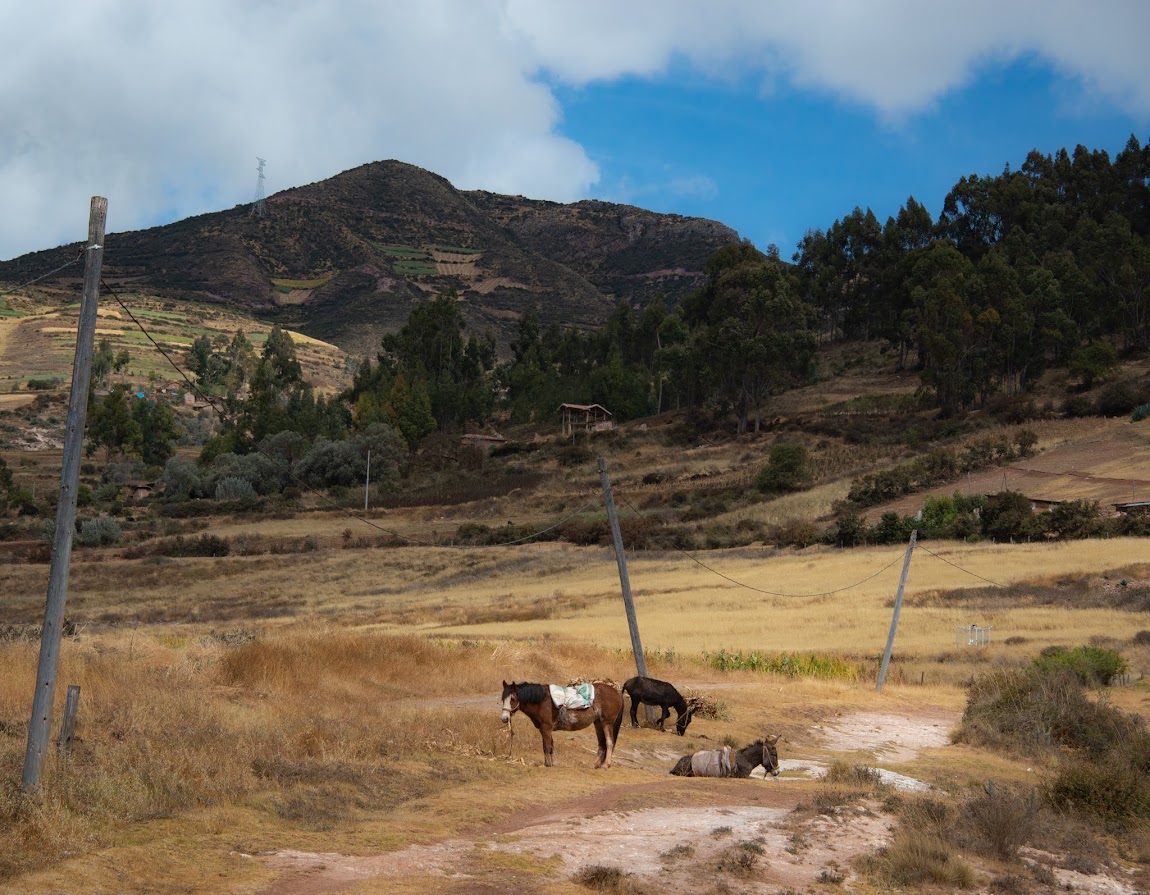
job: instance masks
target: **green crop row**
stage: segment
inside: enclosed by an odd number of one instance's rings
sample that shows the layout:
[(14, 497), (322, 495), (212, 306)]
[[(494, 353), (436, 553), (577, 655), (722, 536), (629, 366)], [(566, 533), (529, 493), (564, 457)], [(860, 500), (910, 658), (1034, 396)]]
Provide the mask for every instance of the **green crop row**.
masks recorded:
[(865, 675), (863, 669), (858, 663), (836, 656), (814, 654), (802, 655), (785, 653), (772, 655), (755, 652), (729, 652), (722, 650), (716, 653), (704, 653), (704, 662), (719, 671), (751, 671), (778, 674), (790, 677), (810, 677), (833, 680), (857, 681)]

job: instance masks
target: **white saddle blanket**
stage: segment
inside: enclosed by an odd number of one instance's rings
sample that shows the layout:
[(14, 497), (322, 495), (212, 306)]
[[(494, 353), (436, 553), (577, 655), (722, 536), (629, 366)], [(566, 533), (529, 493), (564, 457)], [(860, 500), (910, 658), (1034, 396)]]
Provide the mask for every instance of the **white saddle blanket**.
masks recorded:
[(556, 707), (571, 709), (582, 709), (590, 707), (594, 699), (594, 685), (590, 683), (584, 683), (571, 687), (549, 684), (551, 698)]

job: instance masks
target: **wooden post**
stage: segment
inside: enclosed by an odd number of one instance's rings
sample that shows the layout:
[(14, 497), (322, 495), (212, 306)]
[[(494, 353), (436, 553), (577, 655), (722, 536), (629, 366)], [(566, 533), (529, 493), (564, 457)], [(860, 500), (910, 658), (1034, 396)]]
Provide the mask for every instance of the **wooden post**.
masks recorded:
[(75, 517), (80, 463), (83, 443), (97, 313), (107, 207), (107, 198), (96, 196), (91, 198), (88, 240), (86, 246), (84, 283), (77, 335), (53, 546), (44, 622), (41, 636), (37, 678), (22, 777), (22, 790), (29, 794), (38, 789), (49, 736), (51, 716), (55, 692)]
[(60, 732), (57, 741), (57, 748), (66, 755), (70, 755), (74, 734), (75, 723), (81, 688), (77, 685), (68, 685), (64, 715)]
[(370, 466), (371, 452), (368, 448), (367, 455), (367, 465), (365, 481), (364, 504), (364, 510), (368, 511), (368, 499), (370, 483)]
[(911, 534), (898, 587), (889, 635), (879, 673), (877, 682), (876, 691), (881, 691), (886, 675), (893, 648), (899, 617), (905, 584), (907, 579), (913, 550), (917, 539), (917, 530), (913, 530)]
[(612, 532), (615, 551), (636, 667), (639, 675), (648, 676), (636, 618), (623, 544), (605, 461), (601, 456), (598, 463), (609, 521)]

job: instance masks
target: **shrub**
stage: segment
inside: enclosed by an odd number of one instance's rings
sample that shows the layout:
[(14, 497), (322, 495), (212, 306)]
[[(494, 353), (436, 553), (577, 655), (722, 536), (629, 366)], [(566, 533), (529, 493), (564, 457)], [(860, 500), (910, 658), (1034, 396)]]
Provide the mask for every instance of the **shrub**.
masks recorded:
[(809, 486), (811, 478), (808, 451), (802, 444), (787, 442), (778, 442), (771, 446), (767, 463), (754, 479), (754, 488), (768, 494), (777, 494), (800, 490)]
[(1098, 411), (1094, 401), (1089, 397), (1085, 395), (1075, 395), (1066, 400), (1063, 406), (1064, 416), (1072, 418), (1078, 418), (1097, 415)]
[(1072, 808), (1104, 818), (1120, 821), (1150, 817), (1150, 781), (1147, 777), (1146, 759), (1150, 753), (1144, 741), (1141, 749), (1132, 750), (1133, 754), (1116, 750), (1099, 762), (1072, 761), (1065, 763), (1046, 789), (1047, 799), (1057, 808)]
[(215, 491), (215, 500), (254, 500), (257, 496), (255, 488), (245, 479), (233, 476), (227, 476), (217, 480)]
[(130, 548), (124, 551), (124, 558), (136, 559), (148, 556), (177, 557), (220, 557), (229, 555), (230, 545), (226, 538), (205, 534), (197, 538), (186, 538), (180, 536)]
[(819, 540), (819, 531), (812, 522), (801, 519), (788, 519), (770, 528), (769, 536), (771, 542), (778, 547), (792, 546), (804, 548), (813, 544)]
[(289, 473), (285, 462), (262, 454), (238, 455), (234, 453), (221, 453), (212, 460), (207, 471), (203, 476), (202, 488), (207, 495), (215, 493), (217, 482), (223, 478), (240, 478), (246, 480), (259, 495), (280, 493)]
[(955, 741), (998, 749), (1015, 754), (1038, 755), (1061, 746), (1083, 749), (1090, 758), (1098, 759), (1128, 742), (1141, 727), (1139, 720), (1108, 705), (1089, 699), (1078, 676), (1067, 669), (1047, 669), (1036, 666), (995, 671), (975, 679), (969, 688), (966, 708)]
[(85, 520), (82, 525), (76, 539), (81, 545), (89, 547), (116, 545), (122, 534), (121, 526), (113, 519), (107, 516), (101, 516), (96, 518)]
[(1019, 848), (1027, 843), (1036, 831), (1038, 806), (1037, 792), (1032, 789), (1025, 794), (1003, 785), (988, 781), (982, 793), (967, 801), (961, 806), (956, 826), (956, 837), (961, 845), (981, 854), (1007, 860), (1015, 857)]
[(1139, 422), (1149, 417), (1150, 417), (1150, 403), (1145, 404), (1141, 404), (1134, 408), (1131, 414), (1131, 422)]
[(1047, 518), (1047, 528), (1063, 540), (1088, 538), (1100, 534), (1105, 526), (1100, 512), (1098, 502), (1080, 499), (1060, 503), (1051, 509)]
[(163, 485), (164, 493), (169, 499), (182, 500), (202, 495), (202, 483), (199, 468), (194, 462), (187, 458), (179, 456), (173, 456), (166, 461), (163, 471), (158, 482)]
[(1148, 395), (1146, 387), (1134, 380), (1123, 380), (1106, 385), (1098, 395), (1097, 404), (1098, 413), (1103, 416), (1110, 417), (1124, 416), (1131, 413), (1138, 406), (1147, 402)]
[(1124, 658), (1116, 650), (1092, 646), (1081, 646), (1071, 650), (1059, 646), (1046, 648), (1034, 661), (1037, 668), (1044, 673), (1053, 673), (1063, 669), (1075, 675), (1082, 684), (1091, 685), (1106, 686), (1112, 678), (1125, 672), (1128, 666)]

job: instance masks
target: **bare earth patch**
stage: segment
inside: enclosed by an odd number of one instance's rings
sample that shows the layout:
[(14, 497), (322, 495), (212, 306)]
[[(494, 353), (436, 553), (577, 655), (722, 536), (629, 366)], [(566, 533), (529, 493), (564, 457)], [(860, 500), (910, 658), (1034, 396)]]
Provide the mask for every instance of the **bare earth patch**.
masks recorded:
[[(853, 879), (852, 860), (885, 845), (892, 821), (869, 802), (850, 804), (799, 821), (792, 811), (810, 792), (793, 773), (817, 779), (826, 770), (822, 762), (786, 759), (783, 778), (747, 781), (697, 781), (702, 786), (730, 787), (730, 793), (716, 792), (721, 805), (613, 811), (614, 796), (603, 795), (601, 804), (586, 800), (517, 819), (477, 836), (408, 847), (388, 854), (362, 857), (284, 850), (260, 856), (267, 865), (286, 874), (265, 890), (265, 895), (312, 895), (339, 890), (360, 881), (424, 878), (433, 890), (499, 888), (499, 858), (532, 862), (549, 870), (538, 882), (569, 877), (588, 867), (614, 867), (665, 892), (696, 892), (725, 873), (734, 873), (733, 881), (761, 886), (802, 888), (819, 882), (838, 881), (849, 891)], [(955, 716), (947, 714), (913, 716), (890, 713), (858, 713), (815, 727), (819, 745), (854, 756), (869, 752), (875, 760), (895, 763), (913, 760), (921, 749), (947, 746)], [(880, 769), (885, 779), (901, 789), (927, 788), (922, 781)], [(667, 766), (680, 752), (658, 747), (652, 757)]]

